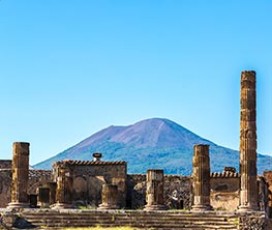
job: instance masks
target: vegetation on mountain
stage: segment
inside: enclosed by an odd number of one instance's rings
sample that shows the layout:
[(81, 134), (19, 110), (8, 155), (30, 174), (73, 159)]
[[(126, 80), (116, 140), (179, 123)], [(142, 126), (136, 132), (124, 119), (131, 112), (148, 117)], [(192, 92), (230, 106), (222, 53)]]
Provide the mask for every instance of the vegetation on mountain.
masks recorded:
[[(238, 171), (239, 165), (239, 152), (231, 149), (220, 146), (195, 134), (187, 129), (168, 119), (153, 118), (141, 121), (129, 126), (111, 126), (96, 133), (70, 148), (45, 161), (33, 166), (34, 168), (45, 169), (50, 169), (52, 164), (56, 161), (65, 159), (84, 160), (92, 160), (92, 152), (99, 152), (103, 153), (103, 161), (118, 161), (120, 160), (128, 162), (128, 173), (145, 173), (147, 169), (155, 168), (164, 170), (166, 174), (175, 174), (190, 175), (192, 171), (192, 166), (193, 146), (196, 144), (206, 144), (210, 145), (211, 170), (215, 172), (221, 172), (225, 166), (235, 167)], [(258, 172), (260, 173), (271, 168), (272, 158), (269, 156), (258, 154)]]

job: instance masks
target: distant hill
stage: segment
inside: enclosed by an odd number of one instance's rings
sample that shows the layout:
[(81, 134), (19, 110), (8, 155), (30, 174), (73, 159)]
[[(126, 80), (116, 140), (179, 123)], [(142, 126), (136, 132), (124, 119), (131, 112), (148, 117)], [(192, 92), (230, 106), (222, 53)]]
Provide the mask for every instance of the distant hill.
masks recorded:
[[(196, 144), (206, 144), (210, 145), (210, 154), (212, 171), (221, 172), (225, 166), (231, 166), (239, 170), (239, 155), (238, 151), (220, 146), (195, 134), (187, 129), (176, 123), (167, 119), (155, 118), (141, 121), (129, 126), (111, 126), (96, 133), (79, 143), (49, 159), (35, 165), (33, 167), (39, 169), (50, 169), (52, 164), (56, 161), (65, 159), (92, 160), (92, 152), (103, 152), (103, 160), (108, 161), (124, 160), (128, 162), (128, 173), (145, 173), (147, 169), (164, 169), (166, 174), (178, 174), (189, 175), (192, 171), (192, 166), (193, 146)], [(272, 158), (269, 156), (258, 154), (258, 170), (259, 174), (266, 170), (271, 169)]]

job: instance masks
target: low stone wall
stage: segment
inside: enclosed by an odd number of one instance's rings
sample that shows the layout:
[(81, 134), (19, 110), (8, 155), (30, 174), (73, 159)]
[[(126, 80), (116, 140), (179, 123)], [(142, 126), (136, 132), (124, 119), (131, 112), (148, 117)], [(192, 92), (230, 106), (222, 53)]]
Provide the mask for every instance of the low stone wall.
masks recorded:
[(264, 213), (262, 212), (251, 212), (253, 213), (249, 213), (241, 214), (239, 216), (239, 229), (242, 230), (271, 230), (271, 220), (267, 219)]
[[(191, 196), (191, 178), (189, 177), (174, 175), (164, 175), (164, 204), (170, 209), (190, 209), (192, 197)], [(127, 178), (127, 204), (128, 208), (137, 209), (145, 208), (144, 207), (146, 203), (146, 174), (130, 174)]]
[(239, 205), (240, 178), (238, 174), (238, 173), (212, 173), (211, 176), (211, 203), (212, 207), (216, 210), (223, 210), (232, 211), (236, 210)]
[(2, 208), (6, 207), (9, 202), (11, 197), (10, 198), (11, 192), (10, 193), (11, 182), (11, 175), (12, 171), (9, 169), (1, 169), (0, 172), (0, 208)]
[(0, 160), (0, 169), (11, 169), (12, 165), (12, 160)]
[[(12, 174), (12, 170), (10, 169), (0, 169), (0, 208), (2, 208), (6, 207), (11, 200), (11, 192), (10, 187), (11, 189)], [(37, 194), (37, 188), (43, 185), (47, 182), (52, 181), (51, 175), (51, 171), (45, 170), (30, 170), (29, 173), (29, 178), (28, 193), (31, 194)]]

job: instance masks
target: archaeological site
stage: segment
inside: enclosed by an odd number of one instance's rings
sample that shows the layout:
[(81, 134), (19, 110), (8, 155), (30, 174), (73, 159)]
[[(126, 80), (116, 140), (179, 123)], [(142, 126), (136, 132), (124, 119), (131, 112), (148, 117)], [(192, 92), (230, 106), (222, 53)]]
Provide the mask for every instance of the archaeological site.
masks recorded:
[(1, 218), (0, 229), (62, 229), (66, 227), (86, 227), (99, 226), (103, 227), (124, 226), (130, 226), (136, 229), (180, 229), (203, 230), (225, 229), (232, 230), (236, 229), (245, 230), (272, 230), (272, 171), (266, 171), (261, 175), (257, 175), (256, 97), (256, 73), (252, 71), (243, 71), (241, 75), (240, 120), (240, 170), (227, 164), (222, 172), (211, 172), (210, 167), (209, 145), (200, 143), (192, 147), (193, 157), (193, 172), (191, 176), (175, 175), (166, 175), (162, 169), (150, 169), (144, 174), (128, 174), (126, 161), (103, 161), (103, 153), (93, 153), (93, 158), (88, 161), (72, 160), (65, 160), (53, 163), (52, 170), (34, 170), (29, 167), (30, 143), (16, 142), (12, 145), (13, 155), (12, 160), (0, 160), (0, 212)]

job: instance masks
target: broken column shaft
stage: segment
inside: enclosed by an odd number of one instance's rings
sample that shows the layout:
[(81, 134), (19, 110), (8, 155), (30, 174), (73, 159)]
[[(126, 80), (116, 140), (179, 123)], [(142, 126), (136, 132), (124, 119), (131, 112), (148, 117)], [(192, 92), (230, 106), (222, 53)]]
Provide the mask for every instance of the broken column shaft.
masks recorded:
[(118, 189), (117, 185), (105, 184), (103, 184), (102, 189), (102, 204), (99, 205), (99, 209), (117, 209), (118, 207)]
[(57, 179), (56, 198), (56, 203), (55, 203), (53, 208), (58, 209), (68, 208), (72, 208), (72, 195), (73, 179), (71, 175), (71, 172), (65, 167), (65, 163), (64, 165), (60, 165), (60, 166), (57, 173), (58, 174)]
[(164, 174), (163, 170), (148, 170), (147, 173), (146, 184), (147, 182), (146, 197), (146, 201), (147, 203), (145, 207), (145, 210), (162, 210), (167, 208), (164, 204)]
[(192, 211), (200, 211), (211, 210), (212, 208), (210, 204), (210, 168), (209, 149), (209, 145), (196, 145), (194, 146), (193, 167), (193, 173), (192, 177), (193, 181), (193, 195), (194, 197), (193, 202)]
[(9, 203), (8, 207), (11, 208), (20, 208), (27, 207), (29, 206), (28, 191), (29, 168), (29, 143), (21, 142), (16, 142), (14, 143), (13, 144), (13, 150), (12, 171), (12, 176), (11, 197), (11, 203)]

